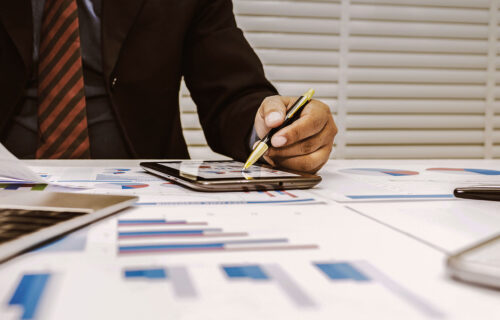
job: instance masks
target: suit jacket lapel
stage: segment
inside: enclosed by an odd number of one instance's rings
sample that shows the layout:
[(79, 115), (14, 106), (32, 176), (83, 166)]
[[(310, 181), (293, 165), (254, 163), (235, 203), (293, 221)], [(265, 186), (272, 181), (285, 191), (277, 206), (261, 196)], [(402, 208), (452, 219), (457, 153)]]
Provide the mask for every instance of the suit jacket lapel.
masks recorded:
[(31, 0), (0, 0), (0, 21), (4, 26), (18, 50), (26, 66), (26, 71), (30, 70), (33, 62), (32, 60), (33, 50), (33, 20), (31, 4)]
[[(123, 43), (141, 8), (144, 0), (103, 0), (102, 15), (102, 34), (103, 56), (103, 68), (105, 76), (109, 78), (117, 62)], [(17, 0), (2, 0), (5, 1), (19, 1)]]

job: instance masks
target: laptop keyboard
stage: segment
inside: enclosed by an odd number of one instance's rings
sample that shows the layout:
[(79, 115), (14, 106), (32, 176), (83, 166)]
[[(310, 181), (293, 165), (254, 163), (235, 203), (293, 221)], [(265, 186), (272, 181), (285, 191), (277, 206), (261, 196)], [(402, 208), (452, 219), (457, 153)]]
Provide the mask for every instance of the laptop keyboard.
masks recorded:
[(47, 211), (43, 210), (6, 209), (0, 209), (0, 244), (16, 239), (20, 237), (54, 225), (60, 222), (66, 221), (79, 216), (87, 214), (86, 212)]

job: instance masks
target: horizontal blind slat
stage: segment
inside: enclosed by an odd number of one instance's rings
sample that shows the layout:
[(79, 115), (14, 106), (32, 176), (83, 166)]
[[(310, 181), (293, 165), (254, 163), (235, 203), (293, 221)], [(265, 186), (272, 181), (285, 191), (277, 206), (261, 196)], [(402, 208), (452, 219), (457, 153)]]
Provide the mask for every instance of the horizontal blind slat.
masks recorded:
[(345, 127), (349, 129), (408, 129), (412, 128), (417, 129), (443, 129), (447, 128), (452, 129), (483, 129), (484, 127), (485, 119), (483, 115), (392, 115), (388, 114), (384, 115), (359, 115), (348, 115)]
[[(485, 100), (465, 100), (461, 99), (457, 100), (440, 100), (408, 99), (349, 99), (346, 105), (347, 111), (350, 113), (484, 113), (486, 106)], [(500, 112), (500, 103), (498, 103), (498, 109)]]
[(345, 158), (350, 159), (422, 159), (445, 158), (482, 158), (484, 151), (484, 147), (480, 146), (448, 146), (444, 145), (442, 146), (349, 146), (346, 150), (346, 154)]
[(298, 81), (329, 82), (333, 84), (333, 82), (337, 82), (338, 76), (338, 69), (331, 67), (322, 67), (282, 66), (267, 66), (265, 69), (267, 78), (272, 81)]
[(488, 35), (488, 25), (470, 25), (446, 23), (430, 23), (406, 22), (370, 21), (354, 20), (349, 22), (349, 26), (351, 35), (391, 36), (410, 37), (448, 38), (460, 38), (483, 39), (487, 39)]
[(405, 6), (375, 5), (352, 4), (349, 9), (351, 19), (387, 20), (408, 21), (421, 21), (444, 22), (474, 23), (487, 24), (489, 19), (489, 10), (475, 10), (458, 8), (437, 8)]
[(208, 144), (207, 143), (206, 139), (202, 130), (183, 130), (183, 134), (189, 146), (205, 146)]
[(487, 55), (462, 55), (440, 54), (428, 54), (406, 53), (386, 53), (364, 52), (351, 52), (348, 57), (348, 62), (351, 67), (359, 67), (363, 66), (370, 67), (370, 66), (377, 67), (423, 67), (434, 68), (484, 69), (487, 65)]
[(242, 30), (247, 31), (273, 32), (294, 33), (326, 34), (339, 34), (340, 28), (340, 23), (336, 20), (329, 20), (306, 18), (271, 17), (259, 17), (237, 16), (236, 19), (238, 25)]
[(441, 7), (453, 7), (476, 8), (489, 8), (489, 0), (433, 0), (351, 0), (352, 3), (378, 4), (408, 5), (434, 6)]
[(395, 82), (418, 83), (469, 83), (482, 84), (486, 83), (487, 78), (487, 74), (486, 70), (449, 70), (421, 69), (417, 70), (413, 69), (405, 69), (401, 68), (397, 69), (381, 68), (351, 68), (347, 71), (349, 82), (372, 82), (376, 83), (383, 82)]
[(256, 52), (264, 64), (287, 65), (333, 66), (338, 66), (339, 56), (338, 52), (319, 51), (297, 50), (284, 50), (262, 49), (257, 49)]
[(335, 35), (306, 35), (300, 34), (266, 33), (246, 32), (245, 36), (253, 48), (284, 49), (294, 49), (317, 50), (338, 50), (339, 46), (339, 37)]
[(333, 84), (313, 83), (306, 83), (308, 82), (300, 83), (289, 83), (279, 82), (274, 84), (279, 92), (283, 95), (288, 96), (299, 96), (303, 94), (309, 88), (315, 88), (315, 99), (331, 98), (335, 98), (337, 95), (337, 85)]
[(182, 113), (181, 116), (181, 123), (183, 128), (186, 129), (200, 129), (201, 125), (197, 114), (195, 113)]
[(233, 0), (234, 8), (234, 12), (238, 15), (248, 15), (271, 16), (305, 17), (330, 18), (336, 18), (340, 17), (340, 6), (338, 3), (316, 2), (293, 2), (283, 3), (283, 1), (259, 1)]
[(464, 144), (479, 144), (483, 142), (485, 137), (484, 131), (480, 130), (362, 130), (358, 131), (352, 130), (348, 130), (345, 135), (346, 143), (351, 145), (356, 144), (375, 144), (379, 145), (386, 144), (453, 144), (457, 143)]
[(488, 47), (488, 43), (486, 40), (452, 39), (413, 38), (375, 37), (370, 37), (354, 36), (349, 38), (348, 42), (350, 51), (379, 51), (388, 52), (395, 51), (416, 53), (417, 52), (448, 53), (473, 53), (486, 54)]
[(404, 84), (393, 84), (389, 85), (377, 84), (350, 84), (346, 90), (349, 97), (366, 98), (443, 98), (459, 98), (476, 99), (484, 97), (486, 92), (485, 86), (475, 85), (426, 85), (416, 84), (412, 85)]

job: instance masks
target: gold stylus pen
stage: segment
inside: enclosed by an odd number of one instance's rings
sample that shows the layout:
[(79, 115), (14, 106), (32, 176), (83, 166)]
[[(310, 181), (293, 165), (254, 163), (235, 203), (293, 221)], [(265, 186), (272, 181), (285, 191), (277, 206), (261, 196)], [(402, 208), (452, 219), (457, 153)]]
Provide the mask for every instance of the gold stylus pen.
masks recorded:
[(311, 100), (313, 95), (315, 91), (312, 89), (310, 89), (296, 101), (286, 114), (284, 122), (279, 126), (270, 130), (268, 134), (263, 138), (259, 142), (250, 155), (244, 165), (243, 170), (246, 170), (258, 160), (260, 159), (263, 154), (267, 151), (271, 143), (271, 139), (275, 133), (292, 123), (299, 118), (300, 114), (300, 110)]

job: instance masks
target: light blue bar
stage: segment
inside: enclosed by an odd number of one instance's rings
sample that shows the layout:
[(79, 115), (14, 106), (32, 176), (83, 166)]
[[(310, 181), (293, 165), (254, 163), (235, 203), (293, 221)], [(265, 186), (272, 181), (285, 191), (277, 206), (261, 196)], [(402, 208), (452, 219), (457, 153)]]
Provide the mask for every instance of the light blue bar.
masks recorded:
[(157, 279), (165, 279), (167, 278), (167, 274), (164, 269), (145, 269), (141, 270), (125, 270), (124, 274), (125, 278), (138, 278)]
[(222, 267), (224, 271), (229, 278), (246, 278), (258, 280), (267, 280), (269, 279), (268, 275), (264, 272), (260, 266), (256, 265), (248, 265), (246, 266), (224, 266)]
[(153, 245), (131, 246), (119, 246), (119, 250), (123, 252), (131, 251), (152, 250), (165, 250), (188, 249), (199, 249), (220, 248), (224, 248), (224, 243), (208, 243), (206, 244), (186, 244), (164, 245)]
[(118, 223), (121, 224), (132, 224), (149, 223), (164, 223), (167, 221), (164, 219), (144, 219), (142, 220), (118, 220)]
[(480, 174), (485, 175), (500, 175), (500, 171), (496, 170), (482, 169), (464, 169), (464, 171)]
[(357, 281), (370, 281), (370, 278), (369, 278), (359, 271), (353, 266), (348, 263), (342, 262), (340, 263), (316, 263), (315, 266), (319, 268), (326, 276), (332, 280), (344, 280), (351, 279)]
[(147, 231), (125, 232), (119, 232), (118, 235), (121, 236), (145, 236), (149, 235), (153, 236), (158, 235), (191, 235), (189, 234), (197, 235), (201, 235), (208, 231), (215, 232), (219, 232), (223, 230), (221, 229), (194, 229), (192, 230), (179, 230), (157, 231)]
[(218, 242), (196, 243), (191, 244), (191, 243), (164, 244), (152, 245), (119, 246), (119, 252), (129, 252), (147, 250), (166, 250), (187, 249), (185, 250), (194, 249), (223, 249), (225, 245), (234, 245), (255, 244), (278, 243), (287, 243), (289, 239), (285, 238), (277, 238), (275, 239), (263, 239), (241, 240), (235, 240)]

